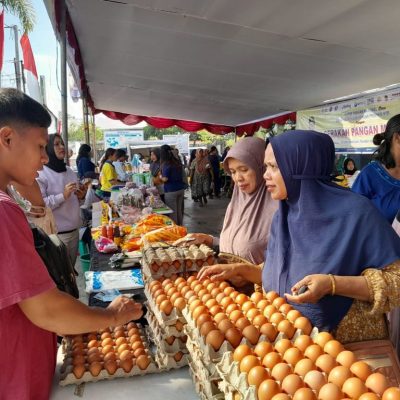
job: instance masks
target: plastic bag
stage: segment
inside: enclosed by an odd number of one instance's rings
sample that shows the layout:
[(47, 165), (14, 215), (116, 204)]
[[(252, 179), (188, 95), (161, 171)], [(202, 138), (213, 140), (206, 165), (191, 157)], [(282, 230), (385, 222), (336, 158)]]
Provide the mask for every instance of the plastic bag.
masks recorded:
[(99, 239), (95, 240), (95, 245), (97, 250), (102, 253), (110, 253), (118, 251), (118, 247), (113, 241), (109, 239), (104, 237), (100, 237)]

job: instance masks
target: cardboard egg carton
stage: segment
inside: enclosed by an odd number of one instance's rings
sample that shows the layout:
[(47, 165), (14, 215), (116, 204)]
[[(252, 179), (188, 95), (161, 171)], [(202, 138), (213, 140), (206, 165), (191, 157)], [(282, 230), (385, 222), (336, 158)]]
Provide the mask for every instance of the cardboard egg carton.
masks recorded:
[(150, 327), (156, 336), (157, 335), (164, 339), (172, 336), (180, 338), (187, 335), (184, 331), (184, 327), (180, 332), (175, 325), (160, 325), (157, 319), (154, 314), (153, 314), (151, 309), (148, 309), (146, 315), (145, 314), (146, 319), (148, 322)]
[(187, 354), (183, 354), (181, 359), (178, 361), (176, 361), (173, 355), (164, 354), (164, 353), (158, 351), (155, 356), (155, 358), (156, 362), (160, 369), (167, 370), (174, 369), (178, 369), (188, 365), (189, 360), (190, 356)]
[(235, 393), (239, 393), (241, 397), (241, 400), (253, 400), (257, 399), (257, 391), (255, 387), (251, 386), (243, 393), (240, 392), (223, 380), (218, 383), (219, 390), (220, 389), (224, 396), (224, 400), (235, 400)]
[(153, 373), (157, 373), (162, 372), (157, 366), (153, 359), (145, 370), (140, 369), (137, 365), (134, 365), (130, 372), (125, 372), (122, 367), (119, 366), (120, 363), (117, 361), (118, 368), (114, 374), (110, 375), (104, 367), (100, 372), (98, 376), (93, 376), (88, 369), (88, 365), (86, 363), (85, 366), (86, 370), (81, 378), (77, 379), (72, 372), (72, 365), (69, 365), (65, 370), (60, 376), (60, 380), (59, 384), (62, 386), (71, 385), (71, 384), (78, 385), (85, 382), (96, 382), (102, 380), (108, 379), (109, 380), (119, 378), (128, 378), (137, 375), (143, 375)]
[(186, 345), (188, 350), (197, 374), (203, 381), (221, 380), (220, 376), (217, 371), (214, 363), (210, 363), (204, 364), (203, 360), (203, 356), (200, 350), (195, 342), (194, 342), (188, 337)]
[(144, 292), (147, 299), (147, 306), (151, 308), (152, 313), (154, 314), (158, 321), (160, 325), (175, 325), (177, 321), (181, 321), (182, 323), (186, 324), (186, 320), (182, 314), (180, 310), (173, 306), (171, 313), (168, 315), (161, 311), (155, 302), (149, 291), (145, 287)]
[(186, 353), (188, 352), (188, 350), (185, 343), (180, 340), (180, 338), (176, 337), (172, 344), (166, 343), (168, 342), (164, 339), (163, 339), (158, 335), (149, 327), (148, 330), (148, 335), (152, 341), (157, 347), (160, 351), (164, 353), (164, 354), (173, 355), (179, 352)]
[(197, 374), (195, 365), (193, 362), (189, 362), (189, 372), (192, 378), (195, 388), (196, 392), (198, 393), (200, 398), (206, 400), (224, 400), (224, 394), (219, 390), (218, 383), (205, 380), (202, 380)]

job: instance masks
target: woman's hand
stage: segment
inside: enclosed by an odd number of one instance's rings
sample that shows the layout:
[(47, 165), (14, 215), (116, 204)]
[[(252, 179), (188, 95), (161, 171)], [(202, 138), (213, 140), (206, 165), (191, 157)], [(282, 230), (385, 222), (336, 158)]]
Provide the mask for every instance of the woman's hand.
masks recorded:
[(208, 278), (212, 281), (221, 281), (230, 280), (236, 286), (242, 286), (250, 281), (246, 277), (246, 265), (248, 268), (248, 265), (243, 263), (236, 263), (234, 264), (216, 264), (211, 266), (203, 267), (200, 271), (198, 275), (197, 279), (202, 280)]
[(188, 247), (193, 244), (198, 245), (204, 244), (210, 247), (212, 246), (213, 241), (213, 237), (210, 235), (205, 234), (201, 233), (192, 233), (187, 235), (183, 238), (179, 239), (173, 243), (173, 246)]
[(66, 185), (65, 184), (63, 195), (65, 200), (67, 200), (72, 194), (73, 193), (77, 190), (77, 184), (73, 182), (71, 182)]
[[(291, 289), (292, 294), (285, 294), (285, 297), (290, 301), (296, 303), (317, 303), (323, 296), (332, 294), (332, 283), (331, 279), (329, 275), (323, 274), (315, 274), (313, 275), (309, 275), (305, 277), (294, 285)], [(298, 295), (299, 289), (305, 285), (308, 289), (303, 293)]]
[(121, 325), (126, 323), (132, 320), (136, 320), (140, 318), (143, 314), (142, 305), (141, 303), (137, 303), (125, 296), (120, 296), (116, 298), (108, 305), (107, 310), (111, 312), (115, 321), (114, 326)]

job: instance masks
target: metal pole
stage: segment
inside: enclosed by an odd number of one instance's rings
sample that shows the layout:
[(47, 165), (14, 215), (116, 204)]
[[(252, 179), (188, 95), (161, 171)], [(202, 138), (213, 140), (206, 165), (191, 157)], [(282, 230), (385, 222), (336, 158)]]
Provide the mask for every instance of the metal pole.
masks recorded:
[(15, 54), (14, 63), (15, 67), (16, 81), (17, 89), (21, 91), (21, 71), (20, 66), (19, 51), (18, 30), (17, 25), (13, 25), (12, 27), (14, 35), (15, 49)]
[(85, 137), (85, 143), (89, 144), (90, 146), (90, 135), (89, 126), (88, 113), (88, 109), (85, 96), (82, 98), (83, 116), (83, 121)]
[(21, 73), (22, 80), (23, 92), (26, 93), (26, 81), (24, 71), (24, 65), (22, 60), (21, 59), (20, 63), (22, 74)]
[(60, 0), (60, 11), (61, 15), (60, 28), (60, 34), (61, 56), (61, 88), (62, 122), (62, 137), (64, 142), (66, 154), (66, 162), (69, 166), (68, 143), (68, 125), (67, 102), (67, 59), (66, 36), (66, 7), (65, 0)]
[(96, 134), (95, 117), (93, 113), (92, 112), (91, 119), (91, 123), (93, 131), (93, 146), (92, 146), (94, 158), (94, 163), (97, 164), (98, 157), (97, 156), (97, 151)]

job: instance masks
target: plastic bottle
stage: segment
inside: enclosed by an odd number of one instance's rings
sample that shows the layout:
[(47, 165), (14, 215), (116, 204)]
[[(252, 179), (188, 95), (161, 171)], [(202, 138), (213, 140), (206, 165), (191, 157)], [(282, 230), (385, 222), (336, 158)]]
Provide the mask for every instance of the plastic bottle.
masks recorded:
[(121, 244), (122, 239), (121, 238), (119, 226), (117, 224), (114, 229), (114, 237), (113, 239), (115, 244), (119, 247)]
[(107, 231), (107, 227), (106, 224), (103, 224), (101, 230), (101, 236), (104, 237), (108, 237)]
[(108, 239), (113, 240), (114, 238), (114, 229), (112, 225), (108, 225), (107, 230), (107, 235)]

